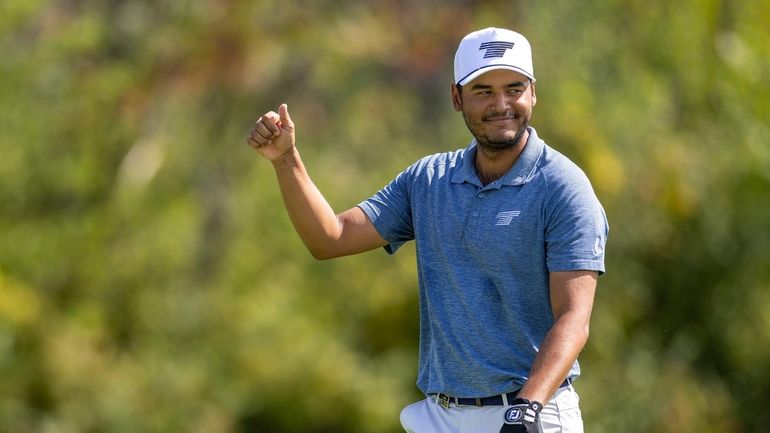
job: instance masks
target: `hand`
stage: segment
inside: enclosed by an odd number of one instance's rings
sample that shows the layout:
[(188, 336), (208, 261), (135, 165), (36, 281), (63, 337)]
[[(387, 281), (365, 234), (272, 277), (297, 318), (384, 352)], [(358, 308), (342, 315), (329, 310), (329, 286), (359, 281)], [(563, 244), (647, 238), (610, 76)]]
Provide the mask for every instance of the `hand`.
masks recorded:
[(500, 433), (540, 433), (539, 414), (543, 407), (542, 403), (521, 398), (515, 398), (512, 403), (505, 413), (504, 419), (504, 423), (499, 432)]
[(281, 104), (279, 108), (279, 114), (271, 111), (258, 118), (246, 142), (257, 151), (260, 155), (273, 162), (279, 160), (293, 150), (295, 145), (295, 131), (294, 124), (288, 112), (288, 108), (286, 104)]

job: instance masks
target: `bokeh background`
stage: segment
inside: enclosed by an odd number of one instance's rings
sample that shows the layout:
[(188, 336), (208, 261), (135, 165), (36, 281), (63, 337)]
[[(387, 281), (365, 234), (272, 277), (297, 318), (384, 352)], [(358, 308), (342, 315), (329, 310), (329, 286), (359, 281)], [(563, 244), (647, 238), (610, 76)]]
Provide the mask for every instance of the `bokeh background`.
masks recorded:
[(600, 280), (589, 343), (581, 357), (584, 375), (577, 383), (588, 433), (757, 433), (770, 431), (770, 2), (766, 0), (409, 1), (397, 0), (155, 0), (3, 0), (0, 4), (0, 433), (180, 432), (233, 433), (332, 432), (397, 433), (399, 409), (420, 397), (416, 389), (417, 301), (413, 246), (390, 258), (383, 250), (327, 262), (314, 262), (293, 231), (281, 203), (272, 168), (244, 143), (257, 116), (287, 101), (298, 129), (298, 142), (312, 177), (337, 210), (344, 210), (376, 191), (406, 166), (425, 154), (464, 147), (470, 139), (460, 116), (451, 110), (452, 55), (461, 36), (486, 26), (510, 27), (527, 35), (533, 46), (539, 98), (532, 123), (544, 139), (586, 169), (611, 223), (606, 275)]

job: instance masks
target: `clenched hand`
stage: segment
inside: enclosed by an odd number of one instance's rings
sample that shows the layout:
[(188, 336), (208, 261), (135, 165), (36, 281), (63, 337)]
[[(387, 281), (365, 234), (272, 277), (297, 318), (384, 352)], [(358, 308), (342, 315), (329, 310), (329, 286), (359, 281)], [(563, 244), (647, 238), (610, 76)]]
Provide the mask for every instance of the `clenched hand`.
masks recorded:
[(294, 124), (289, 114), (287, 104), (281, 104), (277, 112), (271, 111), (258, 118), (246, 142), (257, 151), (260, 155), (273, 162), (277, 161), (292, 151), (295, 145), (295, 131)]

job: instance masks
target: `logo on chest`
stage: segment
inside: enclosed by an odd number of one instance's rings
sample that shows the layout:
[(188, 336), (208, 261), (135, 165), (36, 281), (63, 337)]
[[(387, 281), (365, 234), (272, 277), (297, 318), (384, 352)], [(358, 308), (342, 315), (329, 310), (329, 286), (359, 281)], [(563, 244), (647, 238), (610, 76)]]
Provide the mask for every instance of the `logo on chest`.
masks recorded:
[(507, 226), (511, 224), (514, 218), (518, 218), (522, 211), (514, 210), (512, 211), (502, 211), (497, 214), (495, 218), (495, 226)]

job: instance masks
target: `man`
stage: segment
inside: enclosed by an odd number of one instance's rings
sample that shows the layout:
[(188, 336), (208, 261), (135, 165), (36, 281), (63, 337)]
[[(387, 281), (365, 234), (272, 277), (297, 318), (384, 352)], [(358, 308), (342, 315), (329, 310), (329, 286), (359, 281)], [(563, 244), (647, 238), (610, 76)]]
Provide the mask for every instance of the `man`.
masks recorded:
[(416, 433), (541, 432), (583, 432), (582, 419), (572, 382), (580, 373), (577, 357), (588, 338), (589, 322), (598, 275), (604, 272), (604, 248), (608, 232), (606, 217), (584, 173), (565, 157), (544, 143), (529, 123), (537, 97), (529, 42), (521, 35), (509, 30), (489, 28), (471, 33), (462, 40), (455, 56), (452, 101), (475, 139), (464, 149), (424, 157), (398, 175), (389, 185), (359, 205), (336, 215), (308, 176), (295, 145), (295, 128), (285, 104), (259, 118), (247, 142), (273, 163), (286, 207), (294, 226), (313, 256), (323, 260), (383, 247), (392, 255), (405, 241), (416, 240), (420, 303), (420, 332), (418, 386), (427, 398), (404, 409), (400, 417), (404, 429)]

